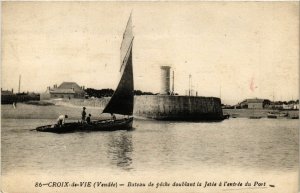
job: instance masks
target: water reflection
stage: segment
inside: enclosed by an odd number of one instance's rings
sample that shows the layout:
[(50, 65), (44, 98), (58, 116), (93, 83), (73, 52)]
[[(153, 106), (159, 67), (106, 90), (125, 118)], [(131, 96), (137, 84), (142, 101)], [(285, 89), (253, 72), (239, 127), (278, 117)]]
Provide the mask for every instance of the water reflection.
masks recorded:
[(128, 131), (120, 131), (118, 132), (113, 132), (109, 137), (108, 144), (108, 148), (107, 153), (108, 151), (108, 156), (112, 164), (117, 166), (125, 170), (129, 170), (133, 169), (132, 164), (132, 154), (133, 150), (132, 139), (132, 132)]

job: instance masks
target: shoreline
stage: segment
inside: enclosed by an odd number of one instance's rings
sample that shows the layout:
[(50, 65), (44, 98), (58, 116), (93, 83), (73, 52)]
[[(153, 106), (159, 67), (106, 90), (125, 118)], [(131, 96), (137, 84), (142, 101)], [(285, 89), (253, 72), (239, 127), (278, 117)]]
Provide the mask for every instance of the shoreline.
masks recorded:
[[(74, 119), (76, 120), (81, 118), (81, 111), (83, 106), (74, 104), (59, 100), (54, 101), (48, 99), (46, 104), (45, 101), (40, 102), (48, 105), (32, 104), (22, 103), (18, 103), (15, 110), (11, 104), (1, 104), (1, 118), (29, 119), (56, 119), (61, 114), (68, 114), (70, 119)], [(267, 113), (274, 110), (268, 109), (223, 109), (223, 114), (226, 115), (226, 114), (230, 115), (230, 118), (249, 118), (252, 116), (257, 116), (263, 118), (267, 118)], [(97, 106), (91, 106), (86, 103), (87, 113), (91, 113), (93, 118), (103, 117), (103, 114), (101, 114), (103, 107)], [(275, 110), (275, 112), (283, 112), (288, 113), (288, 117), (280, 117), (280, 119), (290, 119), (293, 117), (299, 116), (299, 110), (287, 110), (281, 111)], [(49, 103), (53, 103), (53, 105), (49, 105)], [(140, 116), (133, 116), (137, 118)], [(147, 117), (143, 119), (148, 119)]]
[[(67, 119), (72, 120), (81, 120), (81, 116), (82, 106), (80, 106), (61, 104), (47, 105), (45, 106), (33, 104), (19, 103), (18, 103), (16, 108), (14, 109), (12, 105), (10, 104), (1, 105), (1, 118), (4, 119), (51, 119), (56, 120), (59, 116), (63, 114), (67, 114), (69, 118)], [(107, 116), (103, 114), (101, 116), (102, 110), (102, 109), (98, 107), (87, 107), (87, 111), (86, 109), (87, 114), (91, 114), (93, 120), (105, 117), (105, 118), (109, 116)]]
[(290, 118), (294, 117), (299, 116), (299, 110), (282, 110), (264, 109), (223, 109), (223, 114), (229, 114), (230, 116), (230, 118), (249, 118), (253, 116), (263, 118), (267, 118), (268, 114), (268, 112), (280, 112), (287, 113), (288, 115), (287, 117), (283, 117), (280, 119), (285, 118)]

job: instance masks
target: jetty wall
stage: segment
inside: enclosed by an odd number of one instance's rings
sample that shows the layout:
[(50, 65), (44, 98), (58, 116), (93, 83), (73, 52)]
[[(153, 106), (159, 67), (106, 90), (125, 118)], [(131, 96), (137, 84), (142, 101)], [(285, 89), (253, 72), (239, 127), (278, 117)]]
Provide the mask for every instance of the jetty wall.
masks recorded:
[[(215, 97), (181, 96), (176, 95), (172, 96), (168, 95), (143, 95), (141, 96), (135, 96), (134, 101), (134, 116), (162, 120), (218, 120), (223, 118), (223, 114), (221, 106), (221, 100)], [(57, 104), (61, 104), (65, 103), (77, 106), (96, 107), (103, 109), (109, 101), (109, 97), (90, 99), (63, 99)]]
[(76, 106), (95, 107), (104, 108), (109, 101), (110, 99), (110, 97), (101, 97), (103, 98), (98, 98), (82, 99), (74, 98), (68, 99), (64, 98), (60, 100), (52, 100), (54, 103), (59, 105), (70, 104)]
[(144, 95), (142, 96), (136, 96), (135, 99), (134, 115), (144, 117), (161, 120), (215, 120), (220, 120), (223, 118), (223, 114), (221, 106), (221, 99), (214, 97), (206, 97), (186, 96), (182, 96), (158, 95)]

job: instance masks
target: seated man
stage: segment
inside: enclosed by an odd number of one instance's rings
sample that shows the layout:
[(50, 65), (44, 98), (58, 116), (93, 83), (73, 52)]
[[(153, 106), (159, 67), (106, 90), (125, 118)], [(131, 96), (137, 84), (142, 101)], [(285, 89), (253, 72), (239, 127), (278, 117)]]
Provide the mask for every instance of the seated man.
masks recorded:
[(91, 122), (91, 115), (90, 113), (86, 119), (87, 124), (90, 124)]
[(116, 116), (112, 113), (111, 114), (111, 118), (114, 122), (116, 120)]
[(65, 118), (68, 118), (68, 115), (60, 115), (57, 120), (57, 124), (60, 126), (63, 126), (61, 125), (65, 124)]

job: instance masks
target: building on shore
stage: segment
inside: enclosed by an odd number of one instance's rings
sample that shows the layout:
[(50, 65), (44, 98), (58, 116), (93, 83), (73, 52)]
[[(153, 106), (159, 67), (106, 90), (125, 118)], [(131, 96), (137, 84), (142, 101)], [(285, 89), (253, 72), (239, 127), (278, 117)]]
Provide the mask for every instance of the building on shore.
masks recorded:
[(244, 109), (246, 108), (251, 109), (261, 109), (268, 108), (270, 106), (271, 102), (270, 100), (266, 99), (252, 98), (254, 99), (247, 99), (241, 102), (235, 107)]
[(268, 109), (287, 110), (295, 110), (299, 109), (299, 103), (298, 99), (297, 101), (290, 100), (292, 101), (271, 101), (268, 99), (262, 99), (255, 98), (251, 99), (246, 99), (236, 105), (234, 105), (234, 108), (241, 109)]
[(265, 105), (264, 102), (266, 100), (262, 99), (254, 98), (256, 99), (247, 99), (248, 108), (251, 109), (263, 109)]
[(1, 87), (1, 95), (13, 95), (14, 94), (13, 89), (11, 90), (3, 90)]
[(32, 92), (30, 92), (14, 93), (13, 88), (10, 92), (10, 90), (3, 90), (1, 87), (1, 104), (11, 104), (19, 102), (33, 101), (37, 101), (40, 100), (40, 95), (36, 93)]
[(284, 102), (280, 101), (276, 101), (278, 102), (273, 102), (275, 103), (271, 106), (275, 108), (275, 109), (284, 110), (294, 110), (292, 109), (296, 110), (299, 109), (299, 103), (295, 102), (291, 102), (289, 103), (285, 101)]
[(10, 90), (3, 90), (1, 87), (1, 104), (11, 104), (16, 101), (17, 97), (16, 98), (16, 93), (15, 95), (12, 88), (11, 92)]
[(45, 92), (41, 94), (41, 100), (44, 100), (58, 98), (69, 98), (67, 99), (76, 98), (84, 98), (85, 96), (84, 86), (82, 86), (80, 87), (77, 83), (73, 82), (63, 82), (62, 84), (57, 87), (56, 83), (51, 89), (50, 85)]

